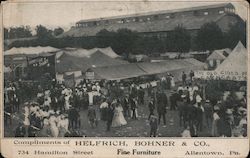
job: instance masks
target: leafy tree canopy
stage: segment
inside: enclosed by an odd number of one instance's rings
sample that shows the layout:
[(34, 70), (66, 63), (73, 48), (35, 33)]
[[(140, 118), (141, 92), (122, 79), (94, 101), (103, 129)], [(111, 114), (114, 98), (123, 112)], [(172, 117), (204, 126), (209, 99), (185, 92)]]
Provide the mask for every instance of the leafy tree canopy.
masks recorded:
[(64, 31), (61, 27), (57, 27), (59, 28), (55, 28), (53, 32), (54, 36), (57, 36), (65, 32)]
[(219, 49), (223, 47), (223, 33), (219, 26), (214, 22), (209, 22), (211, 23), (205, 23), (198, 32), (196, 40), (198, 46), (200, 50), (206, 51), (207, 50), (212, 50)]

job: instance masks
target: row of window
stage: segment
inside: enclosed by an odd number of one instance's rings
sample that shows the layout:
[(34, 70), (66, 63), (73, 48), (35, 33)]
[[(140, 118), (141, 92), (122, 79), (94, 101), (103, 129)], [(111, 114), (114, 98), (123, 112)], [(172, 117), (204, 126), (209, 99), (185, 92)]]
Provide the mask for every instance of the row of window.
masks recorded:
[[(157, 20), (159, 19), (159, 15), (156, 15), (152, 17), (142, 18), (136, 17), (132, 19), (120, 19), (117, 21), (115, 22), (119, 24), (134, 22), (144, 22), (153, 20)], [(99, 22), (94, 21), (96, 22), (86, 23), (79, 23), (75, 26), (87, 27), (88, 26), (98, 26), (102, 24)], [(176, 16), (173, 14), (169, 15), (166, 15), (165, 17), (166, 19), (173, 18)], [(106, 24), (106, 25), (110, 23), (110, 21), (108, 20), (106, 20), (103, 22), (102, 23)]]
[[(141, 18), (137, 17), (130, 19), (132, 18), (128, 19), (120, 19), (114, 22), (119, 24), (134, 22), (145, 22), (153, 20), (164, 19), (162, 18), (168, 19), (176, 17), (174, 13), (166, 15), (165, 15), (165, 16), (160, 18), (160, 16), (158, 15), (153, 15), (155, 16)], [(111, 23), (115, 23), (113, 22), (108, 20), (106, 20), (99, 22), (95, 21), (90, 23), (78, 23), (77, 22), (76, 27), (82, 27), (97, 26), (102, 25), (104, 25), (102, 24), (107, 25)], [(194, 11), (193, 14), (194, 15), (196, 16), (204, 14), (202, 15), (209, 15), (209, 12), (207, 11), (202, 12)], [(229, 8), (225, 8), (225, 10), (219, 10), (219, 14), (223, 14), (225, 12), (234, 12), (234, 9)]]

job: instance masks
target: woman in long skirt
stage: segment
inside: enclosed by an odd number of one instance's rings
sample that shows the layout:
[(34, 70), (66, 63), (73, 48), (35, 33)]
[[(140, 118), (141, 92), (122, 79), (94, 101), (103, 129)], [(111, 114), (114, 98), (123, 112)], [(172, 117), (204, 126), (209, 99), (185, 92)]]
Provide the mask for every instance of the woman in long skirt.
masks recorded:
[(121, 105), (118, 103), (117, 103), (114, 110), (114, 116), (112, 122), (112, 127), (119, 127), (127, 124), (127, 122), (124, 117), (123, 113), (123, 109)]

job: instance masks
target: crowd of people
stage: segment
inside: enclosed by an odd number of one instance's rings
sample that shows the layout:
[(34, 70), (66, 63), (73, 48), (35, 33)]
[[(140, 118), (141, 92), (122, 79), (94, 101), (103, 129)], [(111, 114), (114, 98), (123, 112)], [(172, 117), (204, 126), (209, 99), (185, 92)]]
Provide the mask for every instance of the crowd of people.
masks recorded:
[[(216, 137), (221, 136), (229, 137), (234, 136), (246, 136), (247, 130), (247, 110), (246, 95), (240, 100), (237, 105), (232, 105), (226, 100), (218, 100), (215, 104), (206, 98), (204, 86), (195, 81), (193, 71), (190, 71), (189, 78), (183, 71), (181, 83), (176, 83), (173, 74), (168, 74), (157, 81), (157, 84), (149, 82), (141, 85), (133, 81), (126, 82), (108, 81), (103, 80), (99, 81), (84, 80), (75, 86), (70, 88), (63, 84), (53, 84), (49, 86), (33, 85), (34, 93), (32, 97), (23, 95), (21, 91), (23, 86), (17, 83), (11, 83), (5, 86), (4, 100), (5, 102), (5, 125), (13, 124), (12, 120), (17, 116), (17, 120), (21, 120), (15, 130), (15, 137), (72, 137), (87, 136), (82, 131), (83, 128), (97, 128), (99, 121), (104, 121), (106, 125), (106, 131), (109, 132), (113, 128), (117, 128), (128, 125), (128, 121), (137, 121), (140, 114), (138, 109), (147, 107), (148, 111), (147, 122), (150, 128), (149, 136), (156, 137), (160, 128), (168, 128), (166, 117), (168, 110), (176, 111), (179, 115), (178, 116), (179, 123), (175, 121), (183, 130), (175, 136), (190, 137), (196, 137), (201, 136), (202, 131), (207, 130), (210, 136)], [(89, 127), (83, 127), (82, 124), (83, 117), (87, 118)], [(87, 112), (86, 116), (80, 115), (83, 110)]]

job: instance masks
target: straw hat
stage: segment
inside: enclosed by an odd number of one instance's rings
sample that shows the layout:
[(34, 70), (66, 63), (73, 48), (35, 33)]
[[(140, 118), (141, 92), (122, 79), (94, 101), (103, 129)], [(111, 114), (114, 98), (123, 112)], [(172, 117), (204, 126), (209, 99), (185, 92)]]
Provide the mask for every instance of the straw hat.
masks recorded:
[(181, 98), (185, 98), (187, 96), (185, 95), (181, 95)]

